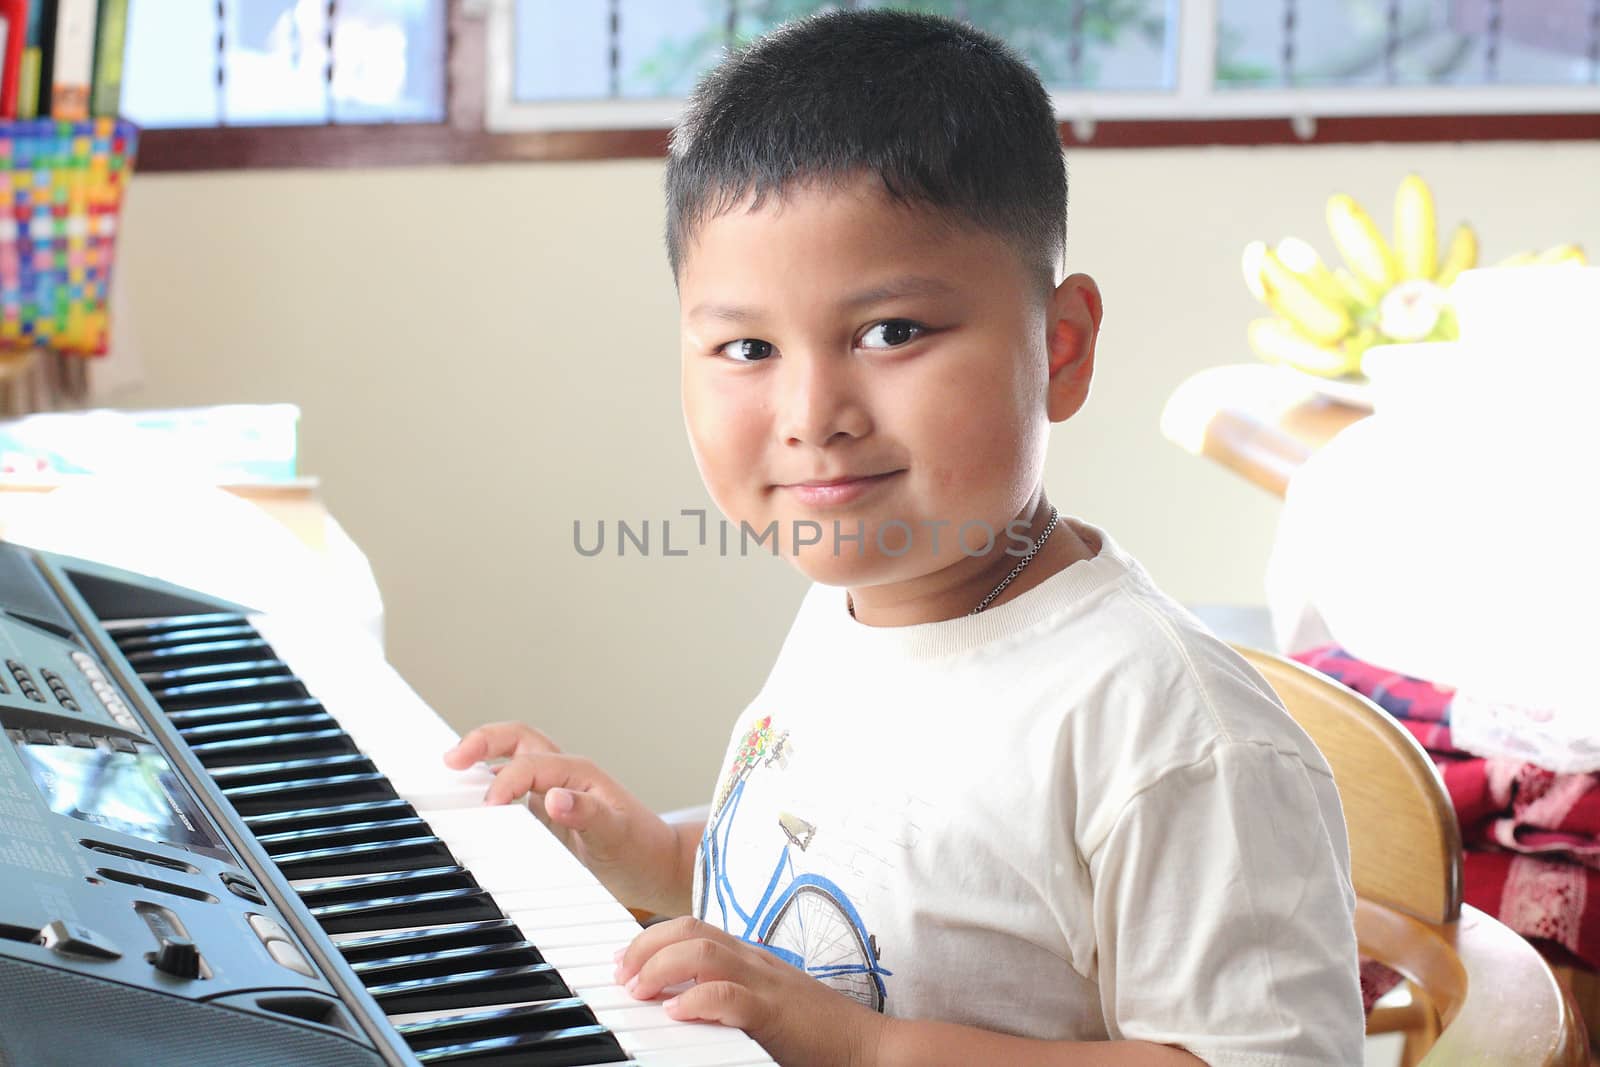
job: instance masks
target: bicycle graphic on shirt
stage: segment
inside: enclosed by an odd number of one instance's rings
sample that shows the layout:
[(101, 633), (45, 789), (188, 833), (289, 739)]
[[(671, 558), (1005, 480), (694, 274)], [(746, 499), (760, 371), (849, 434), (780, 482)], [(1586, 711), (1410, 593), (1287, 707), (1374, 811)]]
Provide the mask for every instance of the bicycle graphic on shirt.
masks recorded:
[(772, 737), (769, 715), (752, 730), (737, 758), (737, 772), (723, 790), (701, 841), (698, 918), (705, 921), (713, 894), (722, 916), (722, 927), (745, 941), (758, 944), (781, 959), (878, 1012), (883, 1010), (886, 991), (881, 977), (893, 974), (879, 965), (877, 944), (848, 898), (833, 881), (813, 873), (796, 873), (791, 850), (805, 851), (815, 835), (816, 826), (789, 814), (780, 815), (779, 823), (787, 839), (759, 901), (748, 911), (737, 898), (722, 861), (750, 772), (757, 765), (784, 761), (787, 733)]

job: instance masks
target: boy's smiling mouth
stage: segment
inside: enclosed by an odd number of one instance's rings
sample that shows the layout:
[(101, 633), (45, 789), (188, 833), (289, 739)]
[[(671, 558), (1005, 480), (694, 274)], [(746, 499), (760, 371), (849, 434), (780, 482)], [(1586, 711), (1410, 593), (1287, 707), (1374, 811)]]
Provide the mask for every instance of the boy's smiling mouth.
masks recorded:
[(849, 475), (790, 483), (779, 483), (774, 488), (787, 491), (801, 502), (813, 506), (839, 505), (851, 502), (885, 482), (904, 472), (903, 468), (875, 474)]

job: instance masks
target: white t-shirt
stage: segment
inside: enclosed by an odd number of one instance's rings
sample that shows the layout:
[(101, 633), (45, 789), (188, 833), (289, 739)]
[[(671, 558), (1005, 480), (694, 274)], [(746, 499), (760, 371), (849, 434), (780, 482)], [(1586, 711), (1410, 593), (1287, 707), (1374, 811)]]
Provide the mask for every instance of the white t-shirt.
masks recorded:
[(843, 588), (815, 585), (808, 593), (765, 685), (735, 726), (696, 867), (695, 914), (808, 969), (822, 980), (895, 1017), (936, 1019), (1042, 1039), (1139, 1039), (1182, 1046), (1210, 1064), (1311, 1067), (1362, 1062), (1364, 1033), (1346, 834), (1328, 765), (1250, 667), (1154, 585), (1141, 567), (1097, 528), (1068, 519), (1099, 553), (980, 615), (903, 627), (870, 627), (849, 617)]

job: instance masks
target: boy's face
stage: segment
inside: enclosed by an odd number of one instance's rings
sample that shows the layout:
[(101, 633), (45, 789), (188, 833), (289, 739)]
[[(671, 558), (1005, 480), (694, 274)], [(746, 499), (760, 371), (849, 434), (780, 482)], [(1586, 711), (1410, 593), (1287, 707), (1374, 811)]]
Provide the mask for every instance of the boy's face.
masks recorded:
[[(691, 446), (708, 491), (731, 523), (747, 522), (758, 535), (776, 520), (780, 550), (813, 580), (834, 585), (879, 585), (971, 570), (990, 530), (1001, 550), (1017, 545), (1003, 533), (1039, 492), (1049, 422), (1075, 413), (1087, 393), (1099, 307), (1092, 281), (1077, 274), (1047, 298), (1010, 244), (985, 230), (950, 227), (931, 212), (891, 201), (874, 178), (845, 185), (804, 185), (752, 212), (739, 208), (701, 223), (688, 246), (679, 277), (683, 404)], [(1086, 311), (1084, 285), (1092, 295), (1092, 316)]]

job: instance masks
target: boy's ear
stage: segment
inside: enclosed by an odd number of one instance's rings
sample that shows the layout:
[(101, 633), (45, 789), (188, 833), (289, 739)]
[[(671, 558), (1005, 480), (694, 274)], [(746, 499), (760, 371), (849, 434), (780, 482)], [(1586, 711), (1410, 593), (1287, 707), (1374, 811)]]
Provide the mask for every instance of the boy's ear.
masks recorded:
[(1069, 275), (1053, 292), (1047, 311), (1048, 329), (1049, 377), (1047, 411), (1051, 422), (1063, 422), (1077, 413), (1087, 399), (1094, 366), (1095, 345), (1103, 314), (1101, 294), (1095, 281), (1085, 273)]

